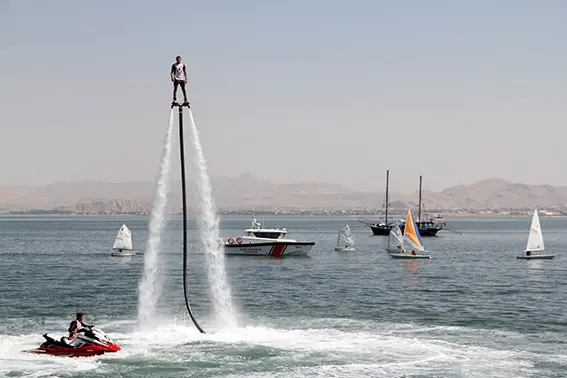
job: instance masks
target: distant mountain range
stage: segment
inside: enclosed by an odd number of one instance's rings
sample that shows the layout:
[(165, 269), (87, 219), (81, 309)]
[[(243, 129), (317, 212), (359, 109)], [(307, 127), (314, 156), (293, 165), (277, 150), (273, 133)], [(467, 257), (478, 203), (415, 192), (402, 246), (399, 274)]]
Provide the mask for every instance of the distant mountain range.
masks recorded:
[[(235, 177), (219, 177), (211, 179), (216, 203), (219, 208), (304, 208), (309, 209), (332, 208), (382, 208), (385, 196), (383, 192), (365, 192), (353, 190), (342, 185), (318, 182), (300, 182), (289, 184), (275, 184), (247, 174)], [(37, 208), (41, 209), (66, 208), (111, 202), (114, 209), (120, 209), (123, 204), (128, 209), (138, 206), (146, 208), (152, 198), (156, 184), (149, 182), (113, 183), (93, 181), (63, 182), (38, 187), (24, 186), (0, 187), (0, 208)], [(551, 208), (563, 208), (567, 206), (567, 186), (555, 187), (548, 185), (526, 185), (498, 179), (487, 179), (468, 186), (462, 185), (452, 187), (439, 192), (423, 192), (424, 206), (428, 209), (493, 209), (542, 207)], [(392, 192), (390, 196), (391, 206), (400, 208), (417, 206), (417, 193), (400, 193)], [(175, 182), (170, 199), (170, 210), (178, 210), (181, 204), (180, 191), (180, 182)], [(190, 207), (197, 207), (197, 200), (193, 190), (193, 181), (188, 181), (190, 190), (188, 202)]]

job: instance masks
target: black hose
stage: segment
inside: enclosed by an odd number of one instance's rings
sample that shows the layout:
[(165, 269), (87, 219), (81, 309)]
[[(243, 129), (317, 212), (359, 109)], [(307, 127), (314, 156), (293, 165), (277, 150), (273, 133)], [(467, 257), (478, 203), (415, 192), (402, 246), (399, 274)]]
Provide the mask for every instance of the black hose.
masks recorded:
[(188, 298), (187, 281), (187, 220), (186, 197), (185, 161), (184, 152), (183, 120), (183, 112), (182, 105), (176, 104), (179, 109), (179, 140), (180, 152), (181, 174), (182, 196), (183, 229), (183, 279), (184, 297), (187, 310), (192, 321), (198, 330), (202, 333), (206, 333), (198, 323), (193, 314), (191, 308)]

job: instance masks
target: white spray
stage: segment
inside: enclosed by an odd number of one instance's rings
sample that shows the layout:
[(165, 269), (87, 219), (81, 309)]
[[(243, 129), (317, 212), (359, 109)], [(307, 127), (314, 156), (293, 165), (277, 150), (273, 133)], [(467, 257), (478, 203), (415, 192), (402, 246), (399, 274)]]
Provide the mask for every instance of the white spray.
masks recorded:
[(199, 219), (199, 227), (201, 238), (206, 250), (206, 258), (208, 265), (208, 275), (217, 316), (217, 321), (221, 322), (224, 326), (231, 327), (236, 327), (236, 318), (231, 299), (231, 291), (226, 278), (223, 249), (219, 235), (219, 221), (217, 217), (205, 160), (198, 132), (193, 117), (192, 112), (189, 108), (189, 114), (192, 137), (195, 151), (195, 157), (194, 161), (196, 170), (198, 174), (197, 186), (199, 191), (200, 199), (201, 215)]
[(156, 190), (153, 202), (149, 226), (149, 234), (144, 255), (144, 271), (143, 276), (139, 284), (139, 293), (138, 318), (141, 326), (147, 326), (150, 322), (155, 312), (156, 304), (161, 287), (158, 281), (158, 255), (160, 248), (162, 236), (165, 226), (168, 190), (171, 164), (172, 140), (172, 135), (174, 115), (174, 109), (172, 109), (166, 134), (164, 144)]

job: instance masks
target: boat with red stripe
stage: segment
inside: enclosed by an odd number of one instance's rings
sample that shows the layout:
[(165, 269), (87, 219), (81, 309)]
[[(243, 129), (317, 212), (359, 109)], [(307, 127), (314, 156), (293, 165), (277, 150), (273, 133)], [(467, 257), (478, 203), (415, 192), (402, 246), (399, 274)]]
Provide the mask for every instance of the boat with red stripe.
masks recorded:
[(260, 223), (254, 218), (252, 222), (252, 228), (245, 230), (245, 235), (235, 238), (231, 237), (223, 241), (225, 254), (230, 255), (265, 256), (281, 257), (286, 256), (306, 256), (311, 250), (315, 243), (310, 241), (299, 241), (292, 239), (284, 238), (287, 233), (287, 229), (283, 228), (262, 228)]

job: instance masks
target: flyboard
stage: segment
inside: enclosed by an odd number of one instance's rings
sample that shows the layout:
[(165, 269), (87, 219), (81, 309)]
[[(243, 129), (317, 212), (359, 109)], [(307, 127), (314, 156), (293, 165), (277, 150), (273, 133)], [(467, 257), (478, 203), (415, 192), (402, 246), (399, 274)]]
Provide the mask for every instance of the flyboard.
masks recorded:
[(206, 333), (202, 327), (199, 324), (193, 314), (191, 308), (188, 298), (187, 281), (187, 225), (187, 212), (186, 189), (185, 166), (184, 146), (183, 123), (183, 108), (186, 107), (191, 112), (189, 102), (185, 102), (181, 104), (173, 101), (171, 105), (171, 109), (177, 107), (179, 111), (179, 137), (180, 157), (181, 175), (182, 197), (183, 230), (183, 283), (185, 304), (192, 322), (201, 333)]

